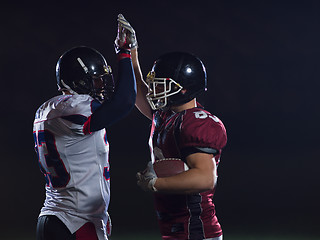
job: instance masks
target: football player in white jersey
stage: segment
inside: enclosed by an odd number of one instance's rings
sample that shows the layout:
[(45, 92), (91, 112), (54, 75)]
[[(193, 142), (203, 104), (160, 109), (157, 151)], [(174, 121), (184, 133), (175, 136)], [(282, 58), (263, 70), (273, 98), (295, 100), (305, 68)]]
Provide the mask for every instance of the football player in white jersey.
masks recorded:
[[(107, 212), (110, 199), (110, 185), (109, 145), (107, 139), (106, 128), (126, 116), (134, 107), (136, 96), (136, 86), (131, 59), (130, 47), (123, 43), (120, 48), (117, 44), (116, 50), (118, 59), (118, 80), (115, 87), (112, 70), (101, 53), (90, 47), (82, 46), (73, 48), (64, 53), (58, 60), (56, 68), (57, 83), (62, 95), (54, 97), (40, 106), (36, 113), (34, 123), (33, 132), (40, 170), (44, 174), (46, 182), (46, 198), (38, 219), (37, 230), (37, 240), (62, 240), (67, 239), (106, 240), (110, 232), (111, 223)], [(121, 42), (118, 34), (116, 41)]]
[[(153, 66), (146, 79), (146, 84), (143, 80), (137, 56), (137, 52), (135, 48), (132, 52), (132, 59), (137, 81), (137, 93), (136, 106), (142, 113), (152, 121), (149, 143), (151, 154), (151, 159), (145, 171), (137, 173), (138, 184), (142, 189), (154, 192), (155, 207), (162, 239), (169, 240), (222, 240), (222, 230), (216, 215), (213, 197), (217, 180), (217, 171), (222, 151), (227, 141), (226, 130), (221, 120), (207, 111), (196, 101), (196, 97), (206, 91), (207, 81), (206, 70), (201, 60), (194, 55), (184, 52), (173, 52), (162, 55), (154, 62)], [(127, 41), (136, 43), (135, 31), (122, 15), (118, 20), (122, 26), (127, 29)], [(180, 167), (175, 168), (177, 162)]]

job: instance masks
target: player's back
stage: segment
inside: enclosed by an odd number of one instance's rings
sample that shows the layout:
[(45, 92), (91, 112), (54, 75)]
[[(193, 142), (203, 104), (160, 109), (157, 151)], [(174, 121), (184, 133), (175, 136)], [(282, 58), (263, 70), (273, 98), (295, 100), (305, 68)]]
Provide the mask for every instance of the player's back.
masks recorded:
[(46, 182), (46, 198), (44, 206), (41, 211), (41, 214), (50, 214), (59, 212), (60, 215), (65, 215), (61, 218), (69, 219), (65, 212), (81, 217), (93, 215), (105, 214), (105, 210), (109, 203), (109, 165), (108, 158), (109, 146), (106, 137), (106, 133), (105, 129), (88, 134), (84, 132), (84, 125), (94, 110), (95, 101), (88, 95), (61, 95), (53, 98), (44, 103), (37, 111), (34, 123), (34, 129), (35, 145), (39, 160), (39, 167), (45, 176)]

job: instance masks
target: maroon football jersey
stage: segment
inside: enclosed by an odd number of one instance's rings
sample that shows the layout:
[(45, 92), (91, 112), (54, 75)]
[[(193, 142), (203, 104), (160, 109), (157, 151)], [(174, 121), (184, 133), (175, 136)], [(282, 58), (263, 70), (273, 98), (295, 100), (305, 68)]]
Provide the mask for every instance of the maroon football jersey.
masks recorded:
[[(226, 131), (222, 122), (215, 116), (201, 108), (196, 107), (179, 113), (158, 111), (154, 114), (149, 143), (151, 153), (152, 161), (167, 158), (181, 158), (184, 162), (188, 153), (199, 152), (213, 153), (218, 167), (222, 148), (226, 145), (227, 139)], [(162, 236), (162, 238), (167, 240), (180, 239), (203, 239), (217, 237), (223, 234), (215, 213), (215, 208), (212, 199), (214, 194), (214, 190), (195, 194), (186, 195), (180, 194), (171, 194), (155, 193), (155, 206)]]

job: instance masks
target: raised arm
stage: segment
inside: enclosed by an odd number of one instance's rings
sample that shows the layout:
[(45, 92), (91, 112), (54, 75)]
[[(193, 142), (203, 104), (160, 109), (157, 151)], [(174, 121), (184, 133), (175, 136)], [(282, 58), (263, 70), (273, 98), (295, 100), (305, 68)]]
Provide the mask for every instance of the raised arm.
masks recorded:
[(143, 78), (138, 58), (138, 53), (137, 48), (132, 50), (132, 60), (134, 72), (136, 78), (137, 90), (137, 95), (135, 105), (140, 112), (144, 115), (150, 119), (152, 119), (153, 112), (146, 98), (146, 93), (147, 95), (148, 89), (146, 84), (143, 80)]
[(150, 119), (152, 119), (152, 111), (150, 106), (146, 98), (147, 90), (148, 92), (147, 84), (144, 82), (142, 73), (139, 62), (138, 55), (138, 45), (136, 36), (135, 31), (127, 20), (123, 16), (122, 14), (118, 14), (118, 25), (119, 23), (118, 32), (118, 37), (115, 42), (116, 45), (123, 46), (123, 45), (129, 47), (131, 50), (133, 67), (136, 80), (137, 88), (137, 95), (135, 104), (138, 110), (144, 115)]

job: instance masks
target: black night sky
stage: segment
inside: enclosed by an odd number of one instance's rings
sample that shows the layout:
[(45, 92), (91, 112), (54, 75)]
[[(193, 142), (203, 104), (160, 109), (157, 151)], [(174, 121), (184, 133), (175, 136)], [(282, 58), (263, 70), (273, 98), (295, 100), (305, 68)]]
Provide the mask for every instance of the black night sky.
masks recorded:
[[(228, 233), (239, 232), (248, 233), (257, 231), (266, 234), (288, 233), (301, 234), (319, 234), (320, 170), (319, 132), (320, 48), (320, 1), (203, 1), (94, 1), (47, 1), (40, 5), (32, 2), (2, 4), (0, 14), (1, 43), (0, 48), (0, 68), (2, 88), (1, 101), (1, 123), (2, 129), (1, 152), (2, 165), (1, 184), (1, 200), (2, 212), (0, 237), (10, 231), (34, 234), (36, 220), (44, 198), (44, 179), (39, 170), (33, 146), (32, 128), (35, 110), (46, 100), (57, 94), (55, 75), (55, 65), (58, 58), (63, 52), (74, 46), (85, 45), (93, 47), (102, 52), (115, 71), (116, 59), (113, 44), (116, 34), (118, 13), (122, 13), (135, 28), (138, 38), (140, 62), (144, 75), (148, 73), (154, 60), (163, 53), (177, 50), (190, 52), (201, 58), (206, 66), (208, 77), (208, 92), (200, 100), (207, 110), (218, 116), (226, 125), (228, 136), (228, 145), (224, 150), (218, 172), (219, 180), (214, 200), (217, 207), (217, 214), (225, 232), (225, 240)], [(133, 231), (142, 232), (148, 229), (157, 232), (157, 225), (153, 208), (151, 194), (142, 192), (136, 185), (135, 175), (137, 171), (142, 170), (149, 159), (148, 141), (150, 121), (134, 109), (129, 116), (107, 130), (110, 144), (111, 181), (112, 191), (110, 210), (114, 233)]]

